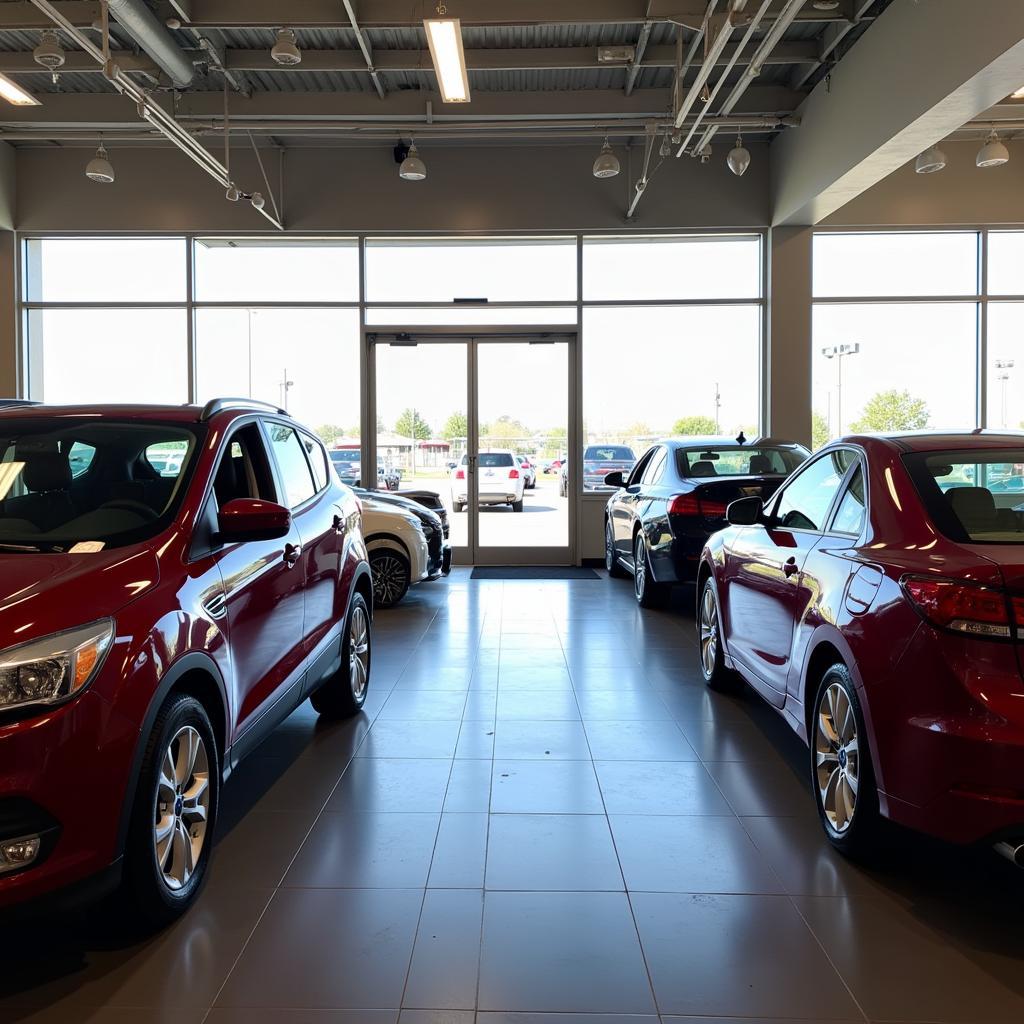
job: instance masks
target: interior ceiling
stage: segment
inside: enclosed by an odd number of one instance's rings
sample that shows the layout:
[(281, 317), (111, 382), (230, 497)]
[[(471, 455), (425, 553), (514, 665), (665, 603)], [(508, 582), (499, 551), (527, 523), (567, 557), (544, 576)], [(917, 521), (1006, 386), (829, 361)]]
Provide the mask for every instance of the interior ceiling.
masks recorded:
[[(773, 0), (758, 28), (740, 45), (760, 0), (582, 0), (449, 0), (447, 15), (461, 18), (472, 97), (470, 104), (441, 104), (422, 21), (435, 13), (435, 3), (400, 0), (179, 0), (148, 2), (196, 70), (190, 85), (176, 90), (155, 59), (110, 15), (111, 51), (120, 68), (198, 137), (223, 132), (226, 87), (231, 130), (251, 132), (282, 146), (338, 144), (415, 135), (436, 141), (592, 138), (609, 132), (619, 143), (644, 138), (648, 131), (667, 128), (678, 103), (702, 72), (704, 54), (728, 10), (739, 5), (731, 37), (707, 78), (710, 88), (723, 84), (707, 108), (699, 97), (682, 125), (684, 132), (700, 111), (706, 120), (689, 147), (704, 140), (708, 125), (770, 136), (869, 27), (891, 0), (840, 0), (836, 9), (824, 10), (805, 0), (731, 111), (723, 110), (734, 86), (748, 76), (749, 63), (781, 14), (792, 10), (793, 0)], [(94, 143), (96, 132), (127, 142), (160, 141), (158, 136), (104, 77), (101, 66), (66, 29), (59, 33), (67, 61), (55, 80), (32, 59), (42, 30), (54, 24), (40, 6), (26, 0), (0, 0), (0, 69), (36, 96), (41, 106), (0, 109), (0, 137), (16, 145)], [(100, 3), (66, 0), (55, 5), (72, 26), (99, 46)], [(292, 27), (304, 59), (297, 67), (279, 67), (269, 55), (278, 27)], [(599, 46), (635, 47), (633, 63), (599, 64)]]

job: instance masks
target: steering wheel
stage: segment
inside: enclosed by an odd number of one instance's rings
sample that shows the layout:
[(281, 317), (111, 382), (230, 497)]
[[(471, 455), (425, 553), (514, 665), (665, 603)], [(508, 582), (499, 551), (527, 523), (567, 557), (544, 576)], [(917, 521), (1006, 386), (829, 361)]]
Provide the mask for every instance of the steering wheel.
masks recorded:
[(132, 512), (143, 517), (149, 522), (158, 518), (157, 513), (150, 507), (141, 501), (130, 499), (116, 499), (105, 503), (100, 507), (103, 509), (117, 509)]

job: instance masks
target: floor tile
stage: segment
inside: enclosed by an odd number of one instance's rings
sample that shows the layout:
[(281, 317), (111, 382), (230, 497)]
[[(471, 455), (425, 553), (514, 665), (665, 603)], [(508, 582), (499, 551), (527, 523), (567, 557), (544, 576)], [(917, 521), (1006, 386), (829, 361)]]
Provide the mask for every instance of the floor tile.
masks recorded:
[(696, 761), (599, 761), (594, 764), (608, 814), (731, 815), (732, 810), (704, 766)]
[[(203, 1024), (207, 1018), (205, 1009), (186, 1009), (168, 1006), (160, 1007), (70, 1007), (62, 1002), (45, 1007), (13, 1011), (12, 1016), (0, 1018), (8, 1024), (67, 1024), (70, 1020), (77, 1024)], [(382, 1020), (379, 1024), (394, 1024), (394, 1017), (389, 1020)], [(322, 1024), (332, 1024), (326, 1021)]]
[[(777, 762), (780, 757), (779, 751), (765, 735), (763, 730), (749, 721), (717, 721), (681, 722), (680, 728), (701, 759), (708, 762), (747, 761), (760, 761)], [(793, 743), (800, 743), (794, 734)]]
[(402, 1007), (441, 1007), (451, 1009), (474, 1009), (476, 1004), (478, 965), (483, 907), (483, 893), (478, 890), (431, 890), (426, 893)]
[(236, 1008), (214, 1007), (202, 1024), (397, 1024), (398, 1010), (364, 1010), (284, 1009), (280, 1008), (266, 1009), (252, 1007)]
[(687, 1016), (782, 1017), (813, 1021), (862, 1019), (855, 1002), (799, 914), (786, 897), (774, 896), (649, 894), (641, 892), (630, 897), (660, 1012)]
[(503, 720), (497, 723), (494, 740), (494, 758), (509, 760), (584, 760), (590, 758), (590, 750), (582, 723), (578, 721), (553, 721)]
[(443, 807), (445, 812), (488, 812), (491, 804), (491, 760), (457, 760), (451, 763), (451, 772)]
[(426, 885), (439, 824), (440, 815), (425, 813), (381, 813), (350, 812), (343, 814), (325, 813), (320, 816), (282, 883), (288, 887), (323, 888), (389, 888), (422, 887)]
[(459, 735), (454, 757), (458, 759), (492, 759), (494, 752), (495, 725), (492, 713), (491, 719), (483, 721), (464, 720)]
[(497, 694), (496, 688), (475, 687), (470, 690), (463, 714), (463, 721), (489, 721), (493, 722), (496, 716)]
[(443, 888), (480, 889), (484, 887), (485, 868), (488, 834), (488, 815), (484, 813), (447, 813), (442, 815), (427, 883), (429, 887)]
[(602, 814), (604, 809), (593, 766), (590, 761), (494, 761), (490, 810), (494, 813), (541, 813)]
[(476, 1015), (473, 1010), (403, 1009), (400, 1014), (398, 1024), (475, 1024)]
[(745, 816), (767, 815), (772, 816), (799, 816), (816, 817), (814, 798), (808, 780), (797, 776), (788, 765), (777, 759), (770, 761), (705, 762), (707, 768), (737, 815)]
[(487, 850), (486, 888), (492, 890), (623, 891), (624, 885), (607, 820), (603, 815), (557, 814), (518, 815), (514, 814), (496, 814), (491, 816)]
[(499, 688), (496, 712), (498, 720), (579, 720), (580, 716), (574, 695), (571, 690), (539, 691), (504, 690)]
[(738, 820), (733, 817), (693, 816), (679, 817), (648, 815), (610, 815), (611, 827), (627, 887), (631, 892), (642, 891), (686, 893), (730, 893), (775, 894), (783, 891), (780, 881), (763, 859)]
[(367, 736), (357, 752), (357, 757), (422, 758), (450, 758), (454, 755), (459, 736), (461, 721), (409, 721), (378, 718), (373, 724)]
[(607, 721), (618, 722), (638, 720), (655, 720), (670, 721), (672, 716), (669, 710), (658, 694), (645, 687), (644, 689), (622, 690), (590, 690), (584, 689), (577, 692), (577, 701), (582, 719), (586, 722), (595, 721)]
[(654, 1013), (655, 1006), (627, 898), (619, 893), (539, 893), (493, 892), (486, 895), (478, 1009), (571, 1012)]
[(467, 691), (457, 691), (399, 690), (395, 689), (379, 714), (382, 720), (397, 719), (419, 722), (436, 721), (456, 721), (461, 719), (466, 702)]
[(296, 852), (311, 828), (315, 819), (314, 812), (274, 812), (252, 811), (232, 826), (226, 834), (219, 833), (213, 857), (210, 864), (208, 884), (212, 887), (229, 887), (255, 888), (279, 885)]
[(227, 1007), (388, 1009), (399, 1006), (423, 898), (422, 890), (282, 889), (277, 893), (217, 999), (217, 1005)]
[[(478, 1014), (476, 1024), (658, 1024), (658, 1018), (652, 1015), (585, 1013), (581, 1014), (571, 1013), (536, 1013), (488, 1012)], [(757, 1024), (757, 1022), (747, 1022), (747, 1024)]]
[(443, 805), (451, 768), (451, 761), (432, 759), (406, 759), (356, 758), (350, 765), (327, 806), (328, 811), (382, 811), (441, 812)]
[(697, 761), (698, 757), (675, 723), (670, 721), (629, 721), (625, 722), (587, 721), (585, 727), (592, 754), (595, 760), (654, 761)]

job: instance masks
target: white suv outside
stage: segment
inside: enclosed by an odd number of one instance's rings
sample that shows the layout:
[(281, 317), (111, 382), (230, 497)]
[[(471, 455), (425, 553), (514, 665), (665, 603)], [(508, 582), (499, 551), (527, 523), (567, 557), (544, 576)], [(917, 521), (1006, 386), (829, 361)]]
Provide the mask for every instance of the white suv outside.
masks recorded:
[[(509, 504), (514, 512), (523, 511), (524, 474), (514, 451), (497, 449), (479, 453), (477, 459), (478, 501), (481, 506), (490, 505)], [(451, 475), (451, 500), (454, 512), (462, 512), (468, 505), (468, 456), (464, 455)]]

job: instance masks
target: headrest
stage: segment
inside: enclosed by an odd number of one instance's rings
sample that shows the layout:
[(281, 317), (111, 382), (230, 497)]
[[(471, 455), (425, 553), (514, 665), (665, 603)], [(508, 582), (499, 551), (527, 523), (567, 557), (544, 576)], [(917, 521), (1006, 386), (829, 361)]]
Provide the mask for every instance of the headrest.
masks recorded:
[(694, 463), (690, 468), (690, 475), (694, 477), (705, 477), (716, 476), (717, 474), (714, 464), (710, 461), (705, 460), (701, 460)]
[(953, 510), (965, 525), (971, 522), (985, 522), (994, 520), (997, 516), (994, 498), (988, 489), (980, 487), (958, 487), (947, 492), (947, 497)]
[(72, 480), (72, 473), (68, 457), (58, 451), (55, 445), (45, 446), (39, 442), (23, 441), (17, 445), (15, 455), (16, 461), (23, 462), (22, 479), (26, 488), (33, 492), (42, 492), (68, 489)]
[(750, 457), (748, 470), (750, 474), (766, 474), (772, 472), (772, 466), (770, 458), (763, 454), (755, 454)]

